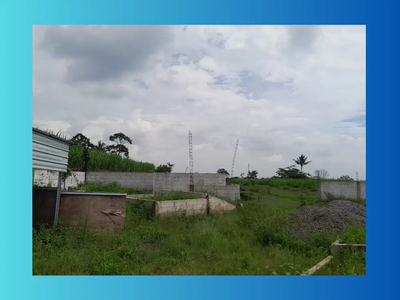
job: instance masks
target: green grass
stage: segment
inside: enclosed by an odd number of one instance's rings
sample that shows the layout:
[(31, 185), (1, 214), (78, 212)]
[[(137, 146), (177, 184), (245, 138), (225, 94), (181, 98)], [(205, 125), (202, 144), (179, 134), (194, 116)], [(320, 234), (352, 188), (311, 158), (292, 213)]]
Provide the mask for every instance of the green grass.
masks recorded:
[(257, 185), (274, 187), (279, 188), (298, 188), (302, 189), (316, 192), (318, 189), (318, 179), (290, 179), (268, 178), (263, 179), (228, 179), (229, 183), (235, 184), (239, 184), (242, 186), (255, 186)]
[[(145, 162), (139, 162), (132, 159), (119, 157), (118, 155), (108, 154), (101, 151), (94, 150), (90, 150), (89, 153), (90, 156), (89, 171), (98, 171), (131, 172), (154, 172), (155, 168), (154, 164), (149, 163)], [(71, 146), (69, 152), (69, 157), (68, 164), (70, 169), (74, 171), (82, 171), (84, 167), (83, 152), (83, 147), (79, 146)]]
[[(350, 229), (341, 236), (333, 234), (319, 234), (307, 243), (295, 240), (287, 235), (288, 227), (287, 216), (302, 205), (319, 205), (316, 191), (283, 184), (275, 187), (264, 185), (247, 185), (243, 187), (245, 193), (249, 193), (259, 200), (246, 201), (243, 208), (227, 214), (192, 217), (179, 216), (167, 218), (156, 218), (151, 213), (152, 207), (136, 203), (127, 203), (125, 227), (123, 233), (94, 233), (78, 229), (60, 227), (56, 229), (43, 229), (33, 234), (33, 274), (44, 275), (223, 275), (300, 275), (328, 256), (331, 243), (338, 239), (345, 240), (360, 240), (363, 232), (357, 229)], [(333, 259), (331, 263), (320, 270), (318, 275), (365, 275), (365, 258), (359, 253), (345, 253)], [(188, 194), (184, 194), (184, 198), (188, 199)]]
[(345, 232), (342, 235), (340, 241), (347, 244), (365, 244), (366, 242), (366, 229), (365, 227), (363, 228), (350, 228)]
[[(177, 217), (145, 220), (128, 209), (125, 231), (119, 234), (93, 233), (81, 230), (61, 227), (55, 230), (43, 229), (33, 235), (33, 274), (115, 275), (119, 274), (152, 275), (173, 274), (178, 275), (225, 275), (300, 274), (323, 258), (327, 249), (316, 244), (306, 249), (296, 246), (296, 248), (279, 235), (280, 230), (276, 227), (273, 232), (268, 229), (269, 225), (284, 226), (285, 210), (269, 210), (265, 205), (258, 203), (246, 203), (245, 209), (231, 214), (197, 217)], [(273, 242), (269, 242), (269, 238), (276, 235)]]
[(185, 193), (173, 193), (175, 194), (163, 195), (150, 197), (149, 200), (163, 201), (180, 200), (197, 199), (200, 197), (193, 195), (192, 195)]
[(317, 271), (314, 275), (366, 275), (366, 252), (364, 251), (354, 250), (348, 249), (333, 258), (329, 264)]
[(143, 191), (139, 191), (133, 188), (123, 187), (119, 186), (116, 184), (107, 185), (95, 184), (82, 184), (77, 187), (73, 189), (76, 190), (88, 192), (109, 193), (126, 193), (127, 195), (140, 194), (144, 193)]

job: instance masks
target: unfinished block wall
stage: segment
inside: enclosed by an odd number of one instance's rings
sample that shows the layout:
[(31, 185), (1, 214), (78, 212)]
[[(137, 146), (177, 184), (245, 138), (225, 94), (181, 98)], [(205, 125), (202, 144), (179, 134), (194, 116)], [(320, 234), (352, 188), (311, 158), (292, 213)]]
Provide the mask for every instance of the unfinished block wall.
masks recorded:
[(366, 182), (351, 182), (329, 181), (323, 181), (325, 182), (320, 182), (318, 191), (320, 200), (327, 200), (327, 194), (331, 194), (338, 198), (360, 200), (366, 200)]
[(122, 172), (88, 172), (86, 178), (86, 183), (101, 184), (111, 184), (115, 183), (123, 187), (128, 187), (135, 188), (139, 190), (151, 191), (153, 189), (154, 173), (144, 173)]

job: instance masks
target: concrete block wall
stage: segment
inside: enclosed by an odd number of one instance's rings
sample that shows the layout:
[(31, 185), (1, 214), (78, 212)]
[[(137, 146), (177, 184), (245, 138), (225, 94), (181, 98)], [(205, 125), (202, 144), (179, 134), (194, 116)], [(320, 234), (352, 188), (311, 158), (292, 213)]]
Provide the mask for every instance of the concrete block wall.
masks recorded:
[(359, 192), (359, 198), (362, 199), (366, 199), (366, 182), (359, 182), (358, 189), (359, 189), (358, 194)]
[[(164, 201), (160, 201), (156, 202), (156, 210), (155, 212), (157, 216), (162, 217), (180, 214), (191, 215), (203, 215), (207, 213), (207, 199), (203, 198), (186, 200)], [(224, 212), (236, 210), (236, 206), (215, 197), (210, 197), (210, 213), (215, 214), (223, 213)]]
[(144, 173), (122, 172), (88, 172), (86, 178), (86, 183), (99, 184), (111, 184), (115, 183), (123, 187), (130, 187), (135, 188), (139, 190), (149, 190), (147, 191), (153, 190), (154, 173)]
[(341, 197), (344, 199), (366, 199), (366, 182), (351, 182), (329, 181), (324, 181), (319, 183), (319, 200), (327, 200), (327, 193), (331, 194), (336, 197)]
[[(205, 215), (207, 212), (207, 199), (205, 198), (183, 200), (165, 201), (160, 201), (141, 199), (137, 199), (127, 198), (127, 201), (134, 204), (138, 204), (143, 205), (149, 208), (155, 216), (164, 217), (182, 214), (189, 215)], [(212, 196), (209, 198), (210, 206), (210, 214), (218, 214), (226, 212), (235, 210), (236, 206), (227, 202)]]
[(231, 185), (219, 186), (209, 185), (206, 185), (202, 186), (196, 186), (194, 187), (195, 191), (202, 192), (207, 192), (211, 194), (216, 196), (225, 197), (231, 199), (232, 201), (236, 201), (240, 200), (240, 186), (238, 185)]
[(206, 199), (201, 199), (182, 200), (170, 201), (161, 201), (157, 202), (156, 209), (156, 216), (167, 216), (179, 214), (183, 213), (187, 215), (191, 215), (206, 214), (207, 210), (207, 204)]
[[(190, 175), (187, 173), (155, 173), (154, 190), (155, 193), (165, 190), (167, 191), (171, 190), (176, 191), (189, 191), (190, 187)], [(218, 174), (196, 173), (194, 175), (194, 185), (197, 186), (226, 186), (226, 176)]]
[(236, 206), (215, 197), (210, 197), (210, 211), (212, 214), (216, 214), (234, 210), (236, 209)]
[[(34, 183), (39, 186), (42, 187), (47, 187), (45, 186), (53, 187), (57, 187), (58, 183), (58, 172), (45, 170), (35, 170), (34, 173)], [(80, 184), (85, 182), (85, 172), (72, 172), (71, 176), (70, 176), (63, 182), (62, 183), (62, 189), (67, 190), (71, 187), (75, 187), (79, 185)]]
[[(188, 192), (190, 188), (190, 178), (188, 173), (144, 173), (122, 172), (88, 172), (86, 176), (86, 182), (94, 184), (111, 184), (116, 183), (121, 186), (126, 187), (132, 187), (139, 190), (152, 191), (156, 194), (162, 193), (166, 191), (179, 191)], [(226, 186), (226, 176), (218, 174), (196, 173), (194, 175), (195, 191), (205, 191), (235, 200), (240, 199), (240, 187), (235, 185)], [(35, 182), (40, 186), (49, 186), (56, 187), (58, 178), (57, 172), (35, 170)], [(72, 172), (72, 176), (67, 178), (63, 187), (66, 191), (70, 187), (75, 187), (85, 182), (85, 172)]]

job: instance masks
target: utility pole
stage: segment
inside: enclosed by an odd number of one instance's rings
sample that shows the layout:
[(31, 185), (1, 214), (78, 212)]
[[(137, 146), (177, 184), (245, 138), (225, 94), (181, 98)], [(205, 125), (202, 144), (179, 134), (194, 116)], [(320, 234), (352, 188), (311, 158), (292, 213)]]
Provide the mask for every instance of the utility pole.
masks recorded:
[(190, 182), (189, 189), (192, 193), (194, 190), (194, 183), (193, 166), (193, 153), (192, 136), (192, 132), (189, 131), (189, 164)]

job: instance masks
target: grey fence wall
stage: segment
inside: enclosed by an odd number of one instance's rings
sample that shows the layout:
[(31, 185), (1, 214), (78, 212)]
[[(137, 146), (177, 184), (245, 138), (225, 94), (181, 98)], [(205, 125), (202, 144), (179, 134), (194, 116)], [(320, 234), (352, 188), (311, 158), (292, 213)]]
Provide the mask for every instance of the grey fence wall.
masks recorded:
[(240, 200), (240, 186), (238, 185), (228, 185), (222, 186), (212, 185), (196, 186), (195, 184), (195, 188), (194, 186), (195, 191), (203, 192), (207, 192), (215, 196), (218, 196), (228, 198), (233, 201), (237, 201)]
[[(86, 177), (87, 183), (106, 184), (116, 183), (121, 186), (135, 188), (139, 190), (143, 190), (152, 191), (156, 194), (160, 194), (169, 191), (178, 191), (189, 192), (190, 176), (186, 173), (141, 173), (119, 172), (88, 172)], [(194, 175), (194, 181), (195, 191), (201, 192), (206, 191), (215, 195), (226, 197), (232, 200), (236, 200), (240, 199), (240, 186), (236, 185), (226, 185), (226, 176), (218, 174), (196, 173)]]
[(366, 200), (366, 182), (351, 182), (329, 181), (323, 181), (325, 182), (320, 182), (319, 187), (319, 200), (326, 200), (329, 193), (330, 194), (336, 197), (345, 199), (349, 199)]
[(86, 178), (86, 183), (103, 184), (111, 184), (116, 183), (123, 187), (130, 187), (135, 188), (139, 190), (144, 190), (149, 191), (153, 190), (154, 173), (143, 173), (121, 172), (88, 172)]

